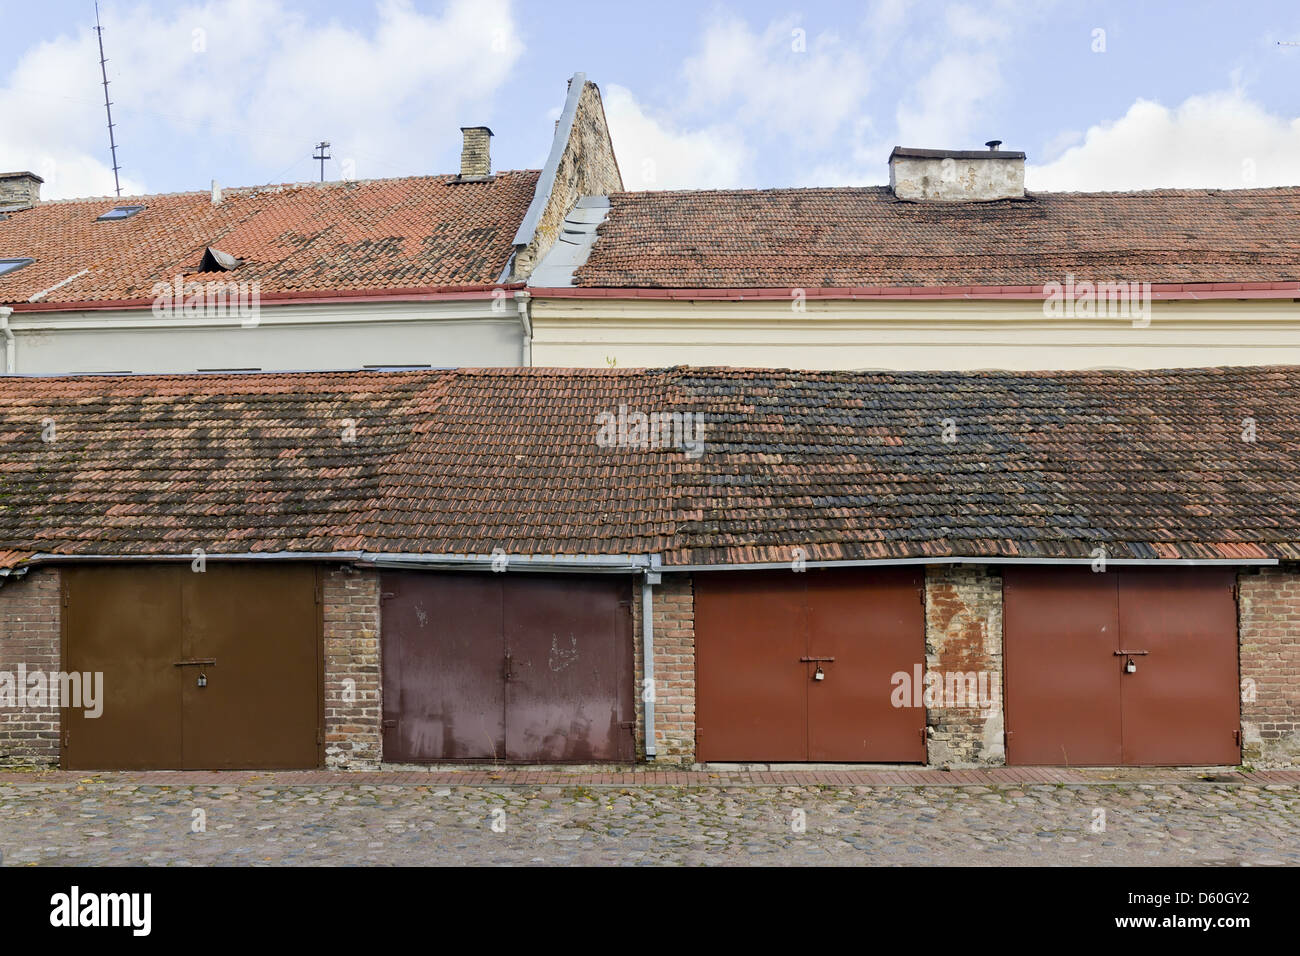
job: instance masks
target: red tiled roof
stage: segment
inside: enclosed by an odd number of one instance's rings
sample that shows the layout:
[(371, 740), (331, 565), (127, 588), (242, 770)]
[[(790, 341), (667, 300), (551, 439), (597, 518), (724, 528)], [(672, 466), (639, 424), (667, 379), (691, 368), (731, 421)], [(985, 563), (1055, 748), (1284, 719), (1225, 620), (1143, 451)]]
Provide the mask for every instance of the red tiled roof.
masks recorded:
[[(512, 253), (514, 234), (533, 197), (538, 171), (501, 172), (490, 182), (457, 184), (448, 176), (225, 189), (220, 205), (212, 206), (210, 192), (48, 202), (0, 218), (0, 258), (35, 258), (35, 262), (0, 278), (0, 303), (20, 303), (83, 271), (89, 271), (47, 295), (42, 301), (78, 303), (152, 298), (153, 284), (196, 276), (205, 248), (211, 246), (244, 261), (235, 271), (219, 274), (230, 281), (259, 283), (261, 296), (299, 292), (378, 292), (388, 290), (487, 285), (497, 282)], [(138, 205), (148, 207), (126, 220), (98, 222), (97, 217), (118, 205)]]
[[(357, 551), (401, 553), (662, 554), (668, 565), (789, 561), (799, 547), (808, 559), (966, 557), (1088, 557), (1101, 546), (1110, 558), (1300, 558), (1300, 367), (1122, 372), (997, 373), (555, 369), (0, 379), (0, 551), (81, 555)], [(694, 459), (673, 448), (601, 447), (598, 414), (634, 411), (704, 414), (704, 453)], [(1255, 441), (1242, 440), (1251, 418)]]
[(1241, 190), (1166, 190), (1120, 193), (1037, 193), (1023, 199), (980, 203), (922, 203), (896, 200), (888, 187), (642, 192), (612, 194), (610, 211), (587, 262), (576, 273), (576, 285), (591, 288), (768, 288), (1002, 286), (1038, 286), (1074, 275), (1087, 280), (1165, 283), (1276, 282), (1300, 280), (1300, 187)]

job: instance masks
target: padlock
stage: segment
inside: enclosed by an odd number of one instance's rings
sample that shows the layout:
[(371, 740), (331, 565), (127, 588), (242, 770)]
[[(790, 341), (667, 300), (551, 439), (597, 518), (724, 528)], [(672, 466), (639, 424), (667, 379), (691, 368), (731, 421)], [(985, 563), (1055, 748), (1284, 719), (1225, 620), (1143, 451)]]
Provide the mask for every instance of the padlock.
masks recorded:
[(197, 686), (202, 688), (207, 686), (207, 678), (205, 673), (201, 672), (200, 673), (197, 679)]
[(1136, 663), (1131, 657), (1126, 660), (1125, 669), (1126, 673), (1135, 673), (1136, 669)]
[(819, 664), (814, 675), (814, 679), (820, 681), (825, 679), (825, 674), (820, 665)]

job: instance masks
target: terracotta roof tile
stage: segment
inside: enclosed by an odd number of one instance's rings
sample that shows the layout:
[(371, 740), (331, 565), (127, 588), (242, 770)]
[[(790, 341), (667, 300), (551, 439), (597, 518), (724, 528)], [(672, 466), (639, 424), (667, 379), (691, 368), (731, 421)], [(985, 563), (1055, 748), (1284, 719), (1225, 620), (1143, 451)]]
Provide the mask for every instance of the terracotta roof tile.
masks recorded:
[[(196, 276), (205, 248), (211, 245), (243, 261), (235, 271), (220, 274), (231, 281), (260, 283), (260, 294), (386, 290), (495, 284), (512, 254), (514, 234), (533, 197), (537, 171), (500, 172), (491, 182), (456, 184), (447, 176), (225, 189), (220, 205), (212, 206), (209, 192), (48, 202), (0, 218), (0, 257), (31, 257), (37, 261), (0, 278), (0, 303), (21, 303), (78, 273), (89, 270), (41, 300), (73, 303), (151, 298), (154, 283)], [(121, 221), (97, 222), (95, 218), (117, 205), (144, 204), (146, 209)]]
[[(798, 547), (807, 559), (965, 557), (1088, 557), (1101, 546), (1110, 558), (1300, 558), (1300, 367), (1122, 372), (1002, 373), (555, 369), (0, 379), (0, 567), (18, 564), (30, 554), (155, 554), (335, 551), (549, 554), (663, 554), (667, 564), (791, 561)], [(693, 458), (674, 448), (601, 447), (598, 415), (634, 411), (704, 414), (704, 454)]]
[(896, 200), (887, 187), (711, 191), (641, 192), (612, 194), (610, 211), (586, 264), (576, 272), (576, 285), (595, 288), (803, 288), (1040, 286), (1071, 274), (1088, 280), (1164, 283), (1268, 282), (1300, 280), (1300, 187), (1245, 190), (1167, 190), (1120, 193), (1037, 193), (1024, 199), (979, 203), (922, 203)]

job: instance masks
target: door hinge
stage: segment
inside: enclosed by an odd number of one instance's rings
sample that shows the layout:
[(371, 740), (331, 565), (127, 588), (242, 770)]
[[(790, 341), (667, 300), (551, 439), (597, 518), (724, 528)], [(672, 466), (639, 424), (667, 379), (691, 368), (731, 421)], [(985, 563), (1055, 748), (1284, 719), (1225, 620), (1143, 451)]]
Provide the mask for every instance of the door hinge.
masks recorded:
[(625, 729), (632, 729), (636, 726), (636, 722), (631, 720), (625, 721), (619, 721), (619, 727)]
[(1241, 737), (1241, 733), (1240, 729), (1238, 729), (1233, 731), (1233, 736), (1234, 742), (1237, 746), (1241, 746), (1242, 741)]
[(318, 727), (316, 738), (317, 745), (320, 745), (324, 743), (324, 738), (323, 729)]
[(384, 719), (381, 723), (382, 729), (391, 729), (397, 727), (398, 723), (397, 719)]
[(62, 734), (62, 748), (68, 748), (70, 741), (70, 729), (65, 729)]
[(397, 595), (395, 591), (381, 591), (381, 601), (385, 601), (390, 600), (396, 597)]

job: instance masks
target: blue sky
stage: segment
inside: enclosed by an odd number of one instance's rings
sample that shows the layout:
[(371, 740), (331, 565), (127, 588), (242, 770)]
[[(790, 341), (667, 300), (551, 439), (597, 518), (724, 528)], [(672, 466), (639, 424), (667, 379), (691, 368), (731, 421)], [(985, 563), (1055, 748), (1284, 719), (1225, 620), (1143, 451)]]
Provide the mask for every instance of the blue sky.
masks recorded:
[[(1300, 40), (1300, 5), (1293, 2), (1044, 2), (698, 3), (544, 2), (540, 0), (213, 0), (200, 4), (105, 0), (102, 11), (126, 191), (203, 189), (213, 177), (230, 186), (316, 178), (311, 145), (322, 137), (333, 143), (327, 178), (366, 178), (449, 172), (457, 168), (461, 125), (490, 124), (496, 168), (539, 167), (545, 156), (568, 76), (580, 69), (601, 86), (626, 183), (631, 189), (884, 183), (892, 145), (973, 148), (994, 137), (1029, 154), (1031, 189), (1089, 189), (1300, 184), (1300, 47), (1278, 47), (1278, 39)], [(5, 1), (8, 41), (0, 70), (0, 169), (32, 168), (47, 178), (46, 198), (103, 194), (112, 188), (90, 0)]]

